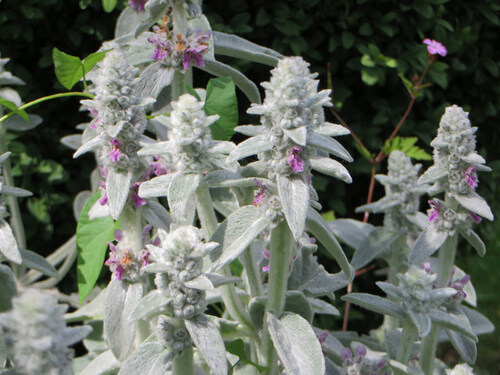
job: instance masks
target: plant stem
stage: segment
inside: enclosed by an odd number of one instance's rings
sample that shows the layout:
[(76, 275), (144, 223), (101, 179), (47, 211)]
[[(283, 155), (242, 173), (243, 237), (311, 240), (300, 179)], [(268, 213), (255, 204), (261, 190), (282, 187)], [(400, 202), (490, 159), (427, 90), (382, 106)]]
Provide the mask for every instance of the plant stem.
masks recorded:
[[(280, 224), (272, 230), (271, 237), (269, 266), (270, 266), (267, 301), (265, 310), (279, 318), (282, 313), (283, 313), (286, 299), (288, 275), (290, 263), (292, 259), (294, 244), (294, 239), (286, 221), (284, 219)], [(277, 359), (275, 351), (268, 329), (266, 320), (265, 319), (263, 333), (263, 349), (265, 354), (266, 362), (265, 362), (269, 369), (266, 373), (268, 375), (273, 375), (278, 373)]]
[(182, 351), (180, 356), (175, 358), (173, 361), (172, 374), (179, 375), (195, 375), (194, 369), (193, 354), (193, 349), (190, 347), (185, 347)]
[[(457, 236), (455, 233), (453, 236), (449, 236), (439, 251), (439, 264), (437, 284), (437, 288), (445, 287), (451, 278), (451, 274), (455, 259), (457, 240)], [(421, 350), (420, 365), (425, 375), (432, 375), (434, 366), (439, 332), (439, 328), (433, 325), (431, 331), (425, 338), (422, 344)]]
[[(33, 106), (40, 103), (54, 99), (62, 98), (64, 97), (79, 96), (88, 98), (93, 99), (93, 95), (88, 93), (78, 92), (69, 92), (63, 93), (55, 94), (43, 97), (22, 105), (17, 109), (23, 110)], [(14, 112), (10, 112), (0, 118), (0, 124), (6, 120), (15, 114)]]
[(408, 318), (403, 324), (402, 333), (399, 343), (399, 347), (398, 347), (396, 359), (401, 363), (406, 365), (410, 359), (411, 353), (417, 336), (417, 332), (416, 328)]
[(260, 270), (258, 269), (256, 260), (254, 259), (251, 247), (249, 246), (243, 253), (241, 257), (241, 261), (245, 271), (246, 279), (252, 297), (256, 297), (264, 294)]

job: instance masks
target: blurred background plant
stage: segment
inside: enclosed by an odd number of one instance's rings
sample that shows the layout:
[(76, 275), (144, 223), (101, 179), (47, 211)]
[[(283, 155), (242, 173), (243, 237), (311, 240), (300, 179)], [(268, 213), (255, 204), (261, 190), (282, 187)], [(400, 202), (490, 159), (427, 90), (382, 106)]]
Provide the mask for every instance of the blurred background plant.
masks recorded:
[[(329, 217), (363, 218), (353, 210), (366, 202), (371, 166), (366, 157), (377, 153), (403, 114), (410, 99), (401, 77), (405, 78), (407, 84), (417, 79), (415, 74), (422, 71), (427, 60), (427, 50), (421, 41), (425, 38), (436, 39), (446, 46), (449, 55), (438, 59), (430, 66), (425, 82), (430, 84), (421, 93), (400, 132), (400, 144), (388, 146), (402, 148), (406, 137), (417, 137), (416, 146), (430, 153), (429, 141), (435, 136), (439, 119), (447, 105), (456, 104), (469, 111), (473, 126), (478, 126), (478, 148), (494, 172), (481, 176), (479, 191), (491, 205), (496, 216), (500, 217), (500, 207), (495, 198), (500, 195), (499, 111), (500, 107), (500, 52), (497, 47), (500, 43), (500, 4), (495, 0), (418, 0), (411, 2), (352, 0), (277, 0), (272, 2), (261, 0), (209, 0), (203, 6), (214, 30), (239, 34), (259, 44), (270, 47), (286, 55), (302, 55), (320, 75), (322, 88), (333, 87), (334, 110), (349, 124), (368, 150), (357, 150), (353, 139), (343, 141), (356, 161), (348, 167), (354, 181), (350, 186), (331, 182), (324, 176), (316, 175), (314, 181), (325, 211), (330, 211)], [(56, 47), (69, 54), (84, 57), (96, 50), (102, 41), (112, 37), (114, 21), (127, 0), (0, 0), (0, 56), (12, 58), (5, 68), (26, 82), (25, 86), (16, 87), (24, 102), (65, 90), (57, 81), (52, 67), (52, 48)], [(93, 164), (91, 159), (72, 161), (70, 150), (58, 142), (61, 137), (73, 133), (74, 125), (87, 120), (87, 115), (78, 111), (79, 105), (76, 99), (60, 99), (32, 110), (45, 120), (35, 131), (8, 133), (8, 143), (16, 184), (35, 193), (21, 203), (27, 230), (28, 247), (45, 255), (74, 234), (76, 222), (69, 220), (73, 196), (90, 182), (86, 179)], [(479, 229), (489, 251), (480, 262), (464, 242), (457, 264), (470, 274), (478, 292), (478, 308), (500, 328), (500, 305), (496, 283), (497, 269), (500, 265), (500, 221), (482, 224)], [(478, 374), (496, 374), (500, 364), (500, 335), (481, 336), (477, 369)], [(366, 318), (366, 311), (352, 309), (349, 327), (365, 333), (379, 324)], [(269, 80), (269, 71), (256, 64), (238, 63), (238, 68), (258, 82)], [(367, 291), (377, 274), (376, 267), (355, 280), (354, 291)], [(74, 271), (61, 286), (66, 293), (74, 290)], [(450, 364), (457, 360), (451, 348), (443, 345), (442, 350)], [(328, 329), (341, 329), (341, 320), (320, 322)], [(242, 115), (240, 124), (255, 122), (255, 116)], [(376, 183), (374, 200), (383, 196), (383, 188)], [(378, 165), (377, 173), (386, 173), (386, 164)], [(241, 110), (245, 111), (248, 104), (241, 95)], [(370, 217), (370, 222), (379, 223), (382, 217)], [(198, 84), (202, 86), (206, 77), (201, 76)], [(328, 120), (336, 123), (333, 114)]]

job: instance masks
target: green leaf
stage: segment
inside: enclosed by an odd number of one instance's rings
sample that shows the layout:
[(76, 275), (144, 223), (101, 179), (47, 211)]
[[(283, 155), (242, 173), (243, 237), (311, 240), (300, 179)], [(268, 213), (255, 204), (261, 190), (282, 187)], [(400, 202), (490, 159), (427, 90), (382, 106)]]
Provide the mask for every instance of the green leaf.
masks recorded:
[(226, 350), (230, 353), (239, 357), (239, 361), (254, 367), (261, 373), (267, 368), (262, 366), (261, 366), (250, 360), (245, 350), (244, 343), (242, 339), (237, 339), (233, 341), (226, 344)]
[(88, 216), (88, 212), (95, 202), (102, 196), (99, 190), (86, 203), (79, 217), (77, 228), (77, 249), (78, 253), (77, 264), (77, 277), (80, 303), (86, 298), (96, 283), (104, 263), (107, 247), (107, 241), (112, 241), (114, 232), (119, 226), (119, 222), (114, 222), (111, 217), (98, 218), (90, 220)]
[(63, 52), (56, 48), (54, 48), (52, 54), (56, 76), (62, 85), (69, 90), (83, 77), (83, 65), (81, 61), (78, 57), (67, 54)]
[(196, 91), (192, 86), (187, 83), (184, 84), (187, 93), (188, 93), (193, 96), (199, 101), (201, 101), (201, 99), (197, 92)]
[(431, 160), (432, 156), (422, 149), (414, 145), (418, 141), (418, 137), (400, 137), (396, 136), (391, 142), (386, 141), (385, 145), (383, 146), (383, 150), (388, 156), (393, 150), (398, 150), (406, 154), (407, 156), (416, 160)]
[(365, 54), (361, 57), (361, 61), (360, 59), (362, 65), (368, 67), (375, 67), (376, 65), (375, 61), (373, 61), (373, 60), (369, 54)]
[(3, 98), (0, 98), (0, 105), (3, 106), (16, 114), (17, 114), (27, 121), (30, 122), (30, 120), (28, 114), (23, 110), (18, 108), (16, 104), (10, 101)]
[(369, 86), (373, 86), (374, 85), (378, 82), (379, 78), (374, 69), (364, 69), (364, 67), (361, 71), (361, 78), (364, 83)]
[(415, 87), (413, 83), (402, 75), (403, 74), (398, 74), (399, 77), (408, 91), (411, 97), (417, 97), (421, 95), (421, 92), (416, 88)]
[(220, 77), (218, 78), (214, 78), (209, 80), (207, 87), (205, 107), (204, 108), (207, 115), (218, 115), (221, 117), (215, 123), (210, 126), (213, 139), (218, 140), (229, 140), (234, 133), (234, 129), (238, 123), (238, 104), (235, 89), (235, 85), (231, 77)]
[(89, 55), (83, 60), (83, 66), (84, 72), (82, 73), (86, 74), (91, 71), (96, 64), (102, 60), (103, 60), (106, 55), (106, 53), (110, 51), (111, 50), (105, 50), (107, 51), (96, 52)]
[(355, 146), (361, 155), (368, 160), (373, 159), (375, 156), (375, 154), (371, 153), (368, 149), (362, 146), (357, 143), (355, 143)]
[(117, 0), (102, 0), (102, 5), (105, 12), (109, 13), (113, 11), (116, 6), (117, 2)]

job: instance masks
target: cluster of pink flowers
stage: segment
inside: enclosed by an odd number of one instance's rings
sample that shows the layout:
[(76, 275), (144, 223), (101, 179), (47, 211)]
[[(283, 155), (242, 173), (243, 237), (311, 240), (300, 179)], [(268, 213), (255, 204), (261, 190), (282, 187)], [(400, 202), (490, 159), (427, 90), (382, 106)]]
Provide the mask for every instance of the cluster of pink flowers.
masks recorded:
[(207, 31), (202, 33), (200, 29), (188, 33), (186, 37), (177, 33), (175, 40), (170, 32), (165, 25), (161, 26), (154, 26), (153, 30), (156, 34), (152, 37), (148, 38), (148, 42), (156, 46), (152, 56), (153, 60), (158, 61), (167, 62), (175, 66), (182, 66), (183, 69), (187, 69), (193, 64), (199, 67), (205, 65), (203, 55), (209, 50), (208, 42), (211, 32)]
[(288, 163), (292, 169), (294, 173), (300, 173), (304, 171), (304, 165), (303, 161), (300, 157), (299, 155), (302, 151), (302, 148), (298, 146), (293, 146), (290, 150), (290, 155), (288, 159)]
[(256, 179), (254, 179), (255, 182), (259, 188), (259, 190), (257, 194), (256, 194), (254, 198), (253, 205), (257, 205), (264, 199), (265, 195), (265, 190), (266, 190), (265, 186)]

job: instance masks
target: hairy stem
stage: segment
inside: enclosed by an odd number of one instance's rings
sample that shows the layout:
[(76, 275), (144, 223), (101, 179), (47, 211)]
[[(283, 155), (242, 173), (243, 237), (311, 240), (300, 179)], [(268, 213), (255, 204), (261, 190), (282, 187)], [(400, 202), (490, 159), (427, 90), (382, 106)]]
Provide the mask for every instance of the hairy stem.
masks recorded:
[(402, 334), (400, 340), (396, 359), (401, 363), (407, 365), (410, 359), (411, 353), (417, 336), (417, 332), (416, 328), (412, 322), (408, 319), (403, 323)]
[(193, 349), (190, 347), (185, 347), (182, 351), (180, 356), (175, 358), (173, 361), (172, 370), (172, 374), (187, 375), (195, 375), (194, 369), (193, 354)]
[(261, 276), (256, 260), (254, 258), (251, 247), (248, 247), (243, 253), (241, 257), (241, 261), (243, 265), (245, 271), (246, 279), (250, 292), (251, 296), (254, 297), (260, 296), (264, 294)]
[[(278, 317), (283, 313), (286, 299), (288, 277), (290, 264), (293, 255), (294, 241), (293, 236), (286, 221), (282, 221), (278, 226), (273, 229), (271, 234), (270, 255), (269, 264), (270, 268), (268, 286), (268, 293), (266, 307), (265, 311)], [(269, 368), (266, 374), (273, 375), (278, 373), (277, 359), (275, 350), (268, 331), (267, 322), (264, 320), (263, 345), (266, 360), (266, 364)]]
[[(439, 264), (437, 284), (437, 288), (445, 287), (451, 278), (451, 274), (455, 259), (457, 240), (457, 234), (449, 236), (439, 251)], [(421, 348), (420, 365), (425, 375), (433, 373), (437, 345), (439, 333), (439, 328), (433, 325), (430, 332), (423, 341)]]

